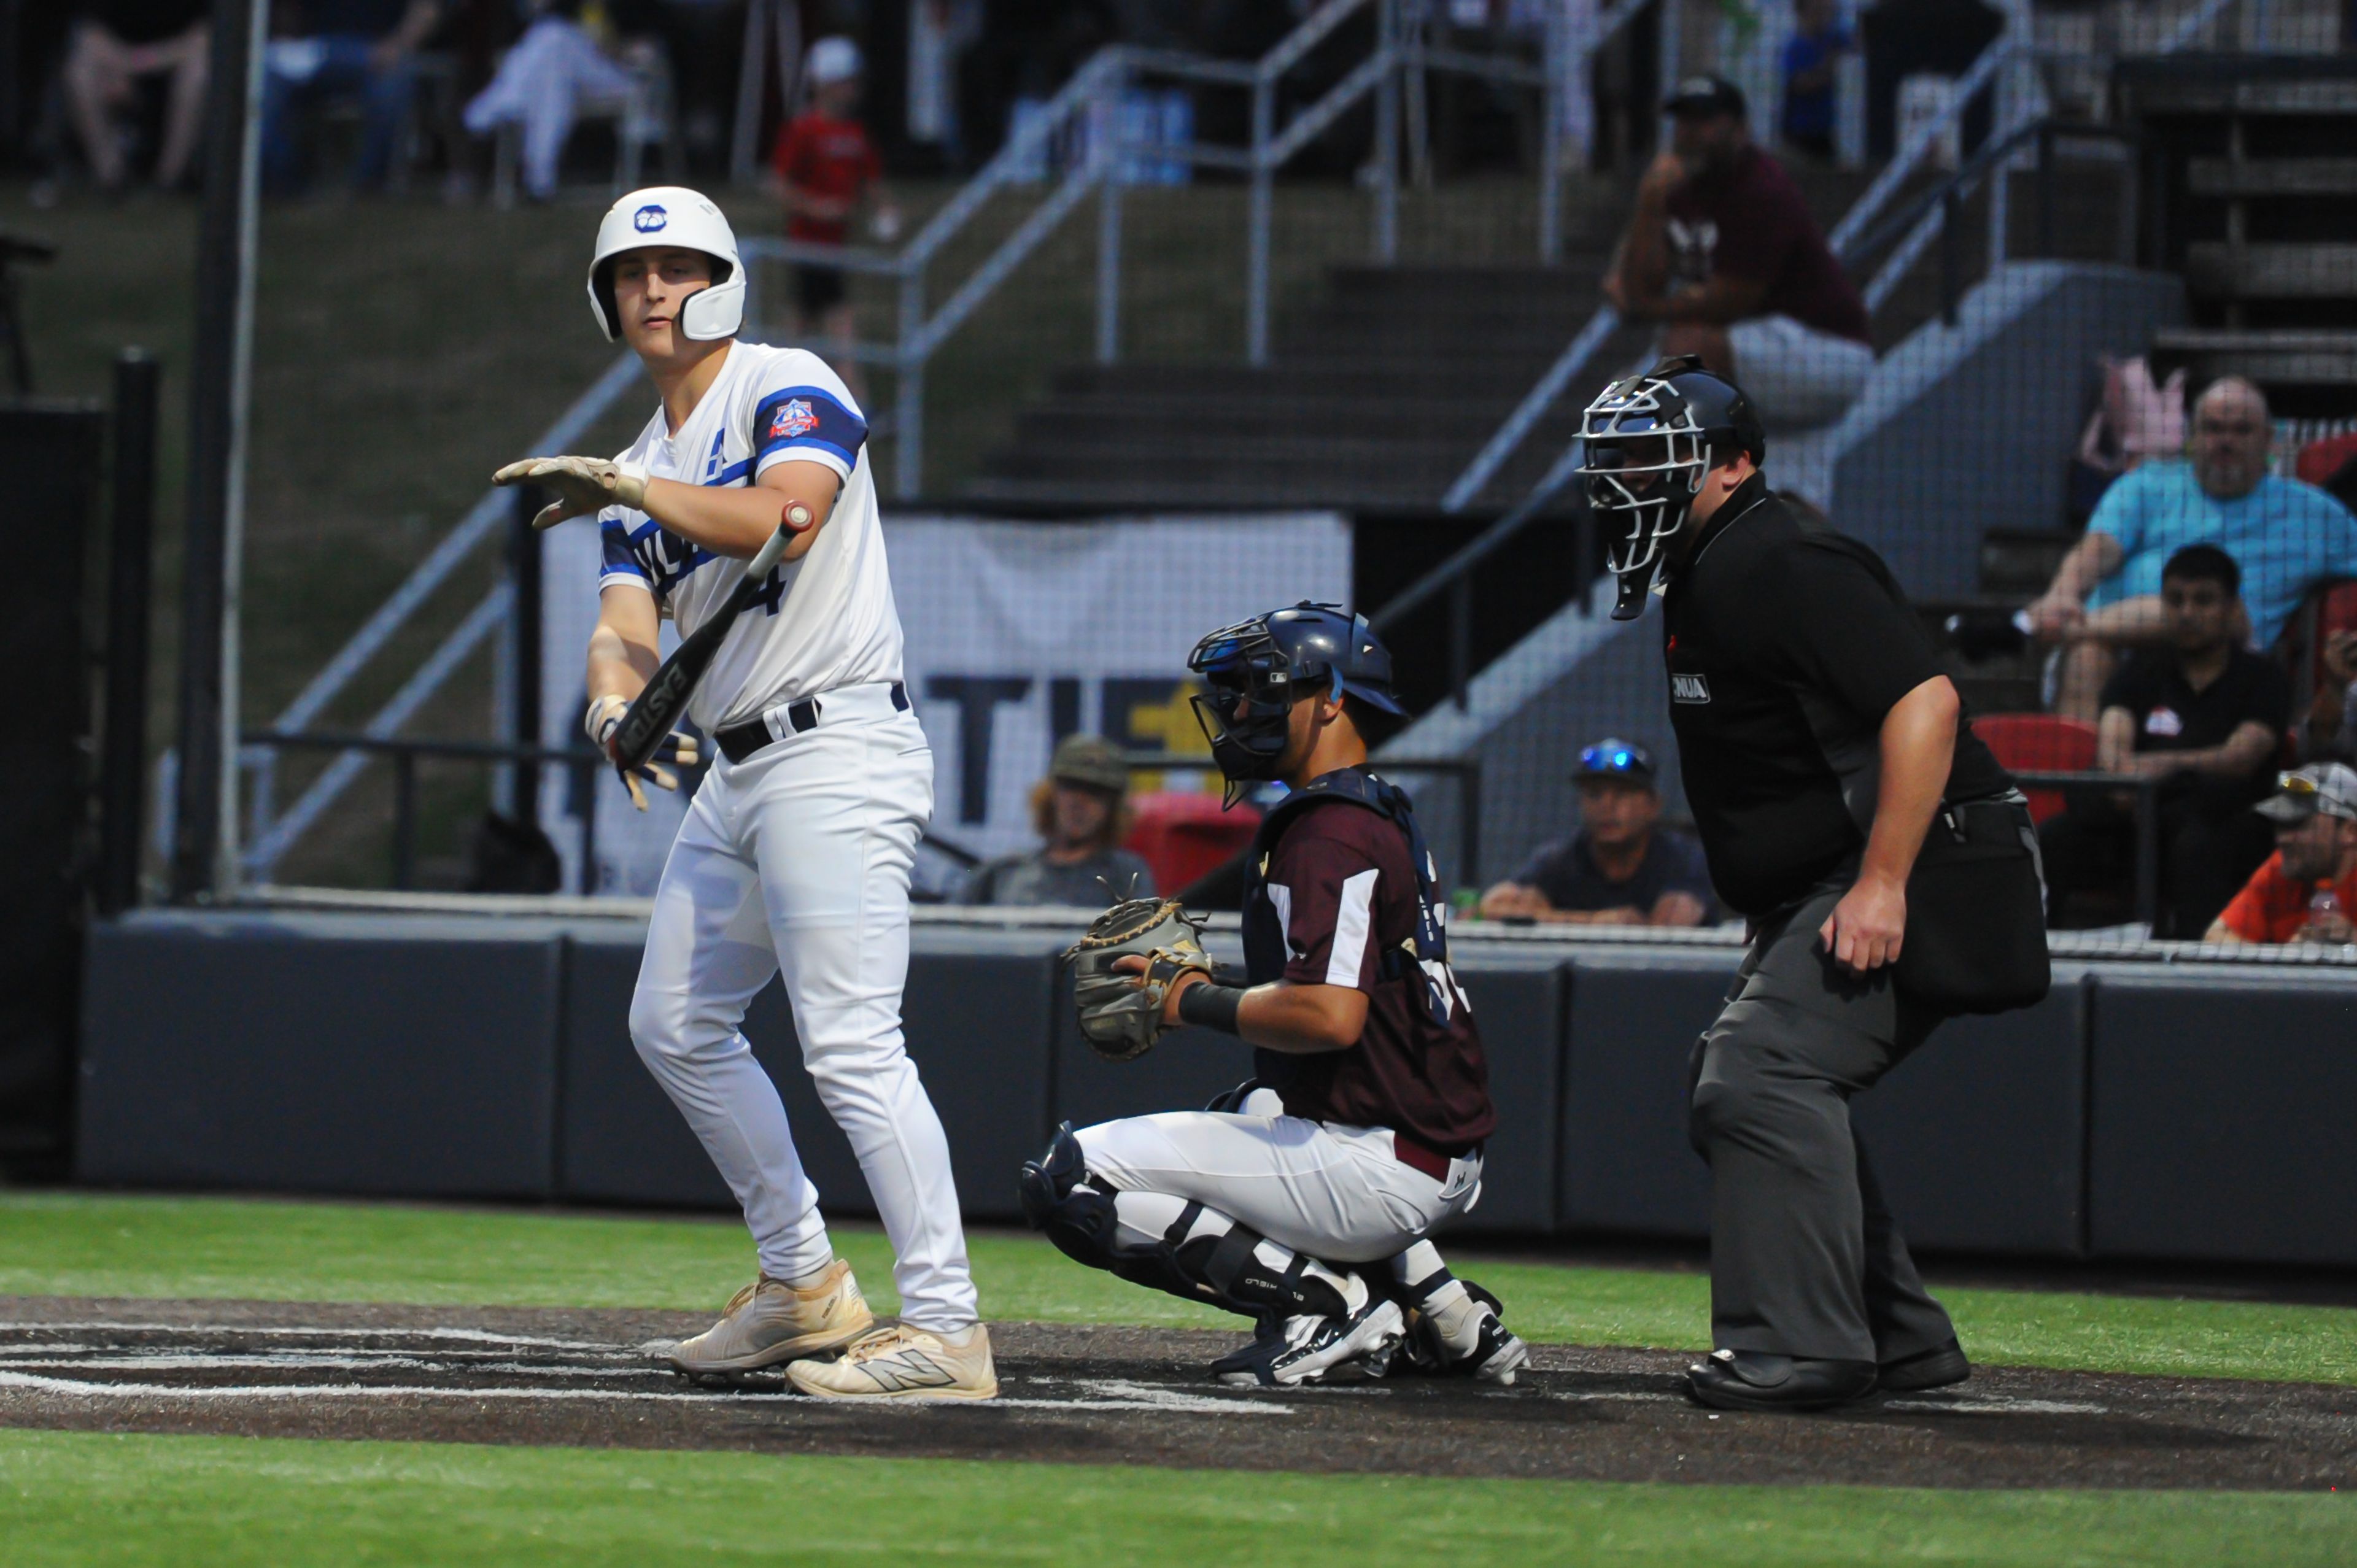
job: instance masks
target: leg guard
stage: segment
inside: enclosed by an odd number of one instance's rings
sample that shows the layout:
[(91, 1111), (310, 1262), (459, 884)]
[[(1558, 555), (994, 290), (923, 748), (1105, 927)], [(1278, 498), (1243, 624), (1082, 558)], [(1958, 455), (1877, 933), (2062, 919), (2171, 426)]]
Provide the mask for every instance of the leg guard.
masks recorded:
[[(1187, 1202), (1157, 1242), (1143, 1244), (1123, 1239), (1117, 1205), (1120, 1195), (1093, 1185), (1068, 1122), (1059, 1128), (1043, 1157), (1024, 1165), (1019, 1191), (1027, 1219), (1071, 1259), (1143, 1286), (1254, 1317), (1347, 1315), (1348, 1306), (1333, 1284), (1308, 1273), (1308, 1259), (1265, 1243), (1260, 1235), (1197, 1202)], [(1262, 1255), (1263, 1245), (1287, 1259), (1281, 1265)]]

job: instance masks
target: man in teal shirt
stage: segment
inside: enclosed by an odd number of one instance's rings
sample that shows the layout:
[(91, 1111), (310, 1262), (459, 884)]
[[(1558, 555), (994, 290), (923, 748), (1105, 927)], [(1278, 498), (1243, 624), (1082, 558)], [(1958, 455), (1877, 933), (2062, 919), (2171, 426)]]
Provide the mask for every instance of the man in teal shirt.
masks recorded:
[(2081, 542), (2068, 554), (2050, 588), (2029, 611), (2035, 635), (2062, 649), (2056, 713), (2094, 723), (2101, 693), (2124, 648), (2158, 643), (2166, 634), (2158, 594), (2161, 569), (2171, 555), (2188, 544), (2205, 542), (2223, 549), (2240, 566), (2252, 647), (2270, 648), (2306, 595), (2321, 581), (2357, 575), (2357, 521), (2335, 498), (2313, 487), (2266, 473), (2272, 424), (2264, 395), (2251, 382), (2230, 376), (2212, 384), (2195, 403), (2187, 460), (2150, 461), (2117, 479), (2104, 494)]

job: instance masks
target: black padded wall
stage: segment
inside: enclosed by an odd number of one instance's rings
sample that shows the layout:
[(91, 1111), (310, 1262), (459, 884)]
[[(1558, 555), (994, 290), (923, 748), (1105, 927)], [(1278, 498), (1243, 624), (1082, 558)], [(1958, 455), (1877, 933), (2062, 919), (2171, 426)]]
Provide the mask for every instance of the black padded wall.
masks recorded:
[(10, 497), (8, 528), (20, 547), (19, 565), (0, 582), (0, 655), (11, 680), (11, 723), (0, 736), (0, 1168), (52, 1176), (61, 1167), (68, 1139), (81, 956), (81, 869), (87, 864), (86, 760), (91, 714), (83, 607), (84, 566), (98, 490), (103, 418), (93, 406), (47, 401), (0, 405), (0, 470)]
[(415, 920), (363, 924), (302, 917), (171, 916), (99, 926), (89, 951), (76, 1172), (83, 1181), (418, 1197), (542, 1197), (553, 1195), (560, 940), (538, 923)]
[(2286, 969), (2189, 985), (2181, 973), (2139, 965), (2143, 972), (2103, 975), (2093, 1005), (2089, 1206), (2092, 1249), (2099, 1256), (2357, 1265), (2357, 1137), (2351, 1136), (2351, 1107), (2357, 1104), (2357, 986), (2349, 977)]

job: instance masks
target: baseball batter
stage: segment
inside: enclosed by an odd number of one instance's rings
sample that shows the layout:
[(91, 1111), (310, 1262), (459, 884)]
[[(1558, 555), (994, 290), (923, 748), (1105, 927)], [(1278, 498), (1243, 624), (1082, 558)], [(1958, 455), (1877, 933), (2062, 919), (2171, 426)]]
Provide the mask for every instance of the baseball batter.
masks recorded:
[(1483, 1142), (1496, 1122), (1479, 1032), (1449, 963), (1434, 868), (1405, 792), (1367, 769), (1367, 728), (1401, 710), (1390, 689), (1391, 658), (1362, 618), (1307, 602), (1206, 636), (1189, 661), (1210, 689), (1194, 701), (1230, 786), (1281, 779), (1291, 791), (1265, 819), (1250, 852), (1243, 922), (1250, 989), (1221, 984), (1190, 939), (1112, 960), (1112, 969), (1141, 975), (1135, 988), (1082, 974), (1076, 990), (1091, 1039), (1143, 1012), (1149, 1028), (1123, 1055), (1151, 1044), (1153, 1027), (1187, 1022), (1240, 1036), (1255, 1047), (1255, 1079), (1203, 1112), (1166, 1112), (1059, 1132), (1043, 1158), (1025, 1165), (1021, 1191), (1028, 1218), (1070, 1256), (1135, 1282), (1258, 1319), (1255, 1340), (1212, 1367), (1222, 1382), (1283, 1387), (1321, 1380), (1346, 1366), (1381, 1376), (1405, 1337), (1419, 1361), (1508, 1384), (1529, 1356), (1500, 1319), (1496, 1300), (1452, 1277), (1429, 1238), (1478, 1200)]
[[(659, 618), (668, 614), (684, 636), (727, 600), (758, 551), (782, 525), (797, 534), (698, 684), (688, 712), (720, 752), (688, 811), (662, 876), (630, 1020), (634, 1044), (737, 1197), (757, 1243), (760, 1273), (711, 1328), (666, 1352), (688, 1375), (726, 1375), (782, 1364), (803, 1392), (842, 1399), (983, 1399), (998, 1391), (989, 1345), (978, 1316), (944, 1133), (903, 1045), (900, 1000), (909, 961), (909, 885), (913, 854), (931, 808), (932, 758), (901, 683), (902, 633), (892, 599), (861, 411), (836, 374), (812, 353), (737, 342), (747, 286), (734, 235), (720, 210), (694, 190), (657, 187), (624, 196), (601, 221), (587, 286), (600, 328), (641, 356), (662, 402), (639, 439), (619, 458), (540, 457), (502, 468), (498, 482), (541, 484), (558, 494), (540, 525), (596, 513), (605, 537), (599, 620), (587, 650), (586, 730), (603, 748), (657, 666)], [(856, 1151), (896, 1253), (902, 1323), (877, 1329), (847, 1265), (834, 1256), (778, 1094), (738, 1027), (750, 997), (780, 972), (817, 1092)]]

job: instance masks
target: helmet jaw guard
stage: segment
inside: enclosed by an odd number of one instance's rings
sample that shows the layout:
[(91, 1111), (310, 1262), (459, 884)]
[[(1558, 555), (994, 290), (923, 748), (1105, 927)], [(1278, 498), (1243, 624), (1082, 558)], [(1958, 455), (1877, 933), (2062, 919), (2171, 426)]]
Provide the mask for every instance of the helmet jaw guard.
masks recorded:
[(1224, 628), (1203, 638), (1189, 656), (1189, 668), (1201, 677), (1210, 690), (1190, 699), (1199, 723), (1227, 783), (1222, 806), (1231, 807), (1244, 797), (1250, 785), (1276, 779), (1289, 736), (1290, 711), (1301, 696), (1324, 689), (1336, 700), (1351, 697), (1391, 714), (1406, 712), (1391, 691), (1391, 656), (1362, 617), (1340, 611), (1337, 607), (1306, 602)]
[(632, 192), (618, 199), (601, 220), (587, 283), (594, 317), (609, 342), (622, 336), (609, 265), (616, 257), (630, 251), (664, 245), (700, 252), (713, 259), (714, 283), (690, 295), (680, 308), (679, 329), (691, 341), (713, 341), (734, 337), (742, 328), (747, 289), (746, 274), (732, 228), (714, 203), (698, 192), (683, 188), (656, 187)]
[(1667, 546), (1682, 532), (1707, 473), (1738, 451), (1762, 461), (1765, 443), (1757, 414), (1740, 390), (1689, 356), (1663, 360), (1648, 372), (1609, 384), (1584, 412), (1582, 478), (1588, 503), (1607, 541), (1607, 565), (1619, 580), (1613, 619), (1634, 619), (1642, 613), (1644, 598), (1662, 582), (1668, 564)]

